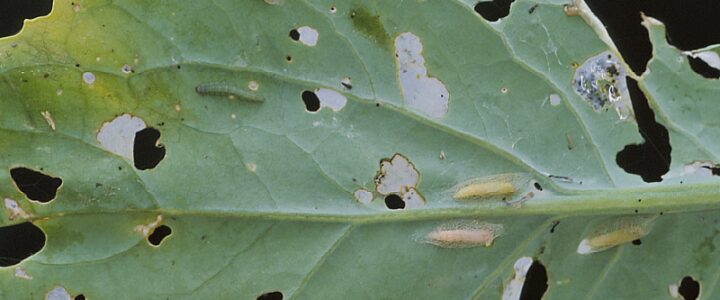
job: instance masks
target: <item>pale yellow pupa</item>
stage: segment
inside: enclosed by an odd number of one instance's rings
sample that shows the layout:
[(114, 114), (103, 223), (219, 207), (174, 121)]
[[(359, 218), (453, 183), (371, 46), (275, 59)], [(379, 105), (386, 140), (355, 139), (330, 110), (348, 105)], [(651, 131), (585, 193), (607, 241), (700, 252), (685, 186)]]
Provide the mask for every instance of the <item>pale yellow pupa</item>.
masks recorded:
[(589, 226), (588, 232), (578, 246), (577, 253), (584, 255), (602, 251), (641, 238), (649, 233), (656, 216), (639, 215), (637, 216), (631, 216), (615, 217), (598, 222)]
[(497, 197), (510, 196), (522, 189), (526, 188), (532, 178), (530, 174), (522, 173), (507, 173), (475, 178), (461, 183), (454, 188), (453, 198), (457, 200), (469, 200), (490, 198)]
[(503, 226), (500, 224), (496, 224), (475, 220), (458, 220), (440, 225), (423, 237), (421, 241), (444, 248), (465, 248), (483, 246), (487, 247), (491, 246), (496, 238), (503, 234)]

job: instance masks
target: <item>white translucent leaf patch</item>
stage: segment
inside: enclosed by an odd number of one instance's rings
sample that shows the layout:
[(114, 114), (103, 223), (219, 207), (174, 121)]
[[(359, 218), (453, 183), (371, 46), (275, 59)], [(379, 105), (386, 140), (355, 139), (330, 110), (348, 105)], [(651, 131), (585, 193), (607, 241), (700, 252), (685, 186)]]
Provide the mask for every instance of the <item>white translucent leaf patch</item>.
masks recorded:
[(303, 26), (296, 29), (299, 34), (299, 41), (305, 45), (310, 46), (316, 46), (319, 38), (319, 34), (317, 30), (308, 26)]
[(55, 287), (46, 294), (46, 300), (70, 300), (71, 296), (64, 287), (58, 286), (56, 287)]
[(418, 184), (419, 174), (412, 163), (404, 156), (400, 154), (394, 154), (390, 160), (385, 159), (380, 162), (380, 169), (375, 179), (377, 192), (383, 195), (386, 195), (394, 193), (401, 193), (413, 188)]
[(133, 151), (135, 136), (137, 132), (147, 127), (145, 123), (142, 119), (127, 114), (123, 114), (109, 122), (105, 122), (102, 126), (97, 135), (97, 139), (102, 148), (121, 156), (131, 161), (134, 161)]
[(594, 110), (598, 112), (604, 111), (611, 107), (615, 109), (620, 119), (623, 120), (627, 119), (633, 115), (632, 105), (628, 91), (626, 79), (627, 75), (625, 69), (618, 59), (610, 51), (606, 51), (590, 58), (577, 68), (573, 78), (573, 88), (575, 92), (591, 105)]
[(422, 54), (423, 47), (418, 37), (409, 31), (401, 34), (395, 39), (396, 61), (398, 72), (398, 77), (405, 105), (426, 115), (432, 118), (443, 118), (448, 112), (450, 95), (444, 84), (436, 78), (428, 76), (424, 58)]
[(376, 186), (376, 191), (382, 195), (390, 195), (392, 194), (399, 195), (404, 204), (407, 209), (419, 208), (425, 205), (426, 201), (422, 195), (417, 190), (417, 185), (419, 181), (419, 173), (413, 164), (409, 160), (409, 159), (401, 154), (397, 153), (389, 159), (382, 159), (380, 162), (380, 168), (374, 179)]
[(137, 225), (134, 227), (134, 231), (142, 234), (146, 237), (152, 232), (159, 226), (163, 219), (163, 215), (157, 215), (156, 220), (150, 223)]
[(359, 189), (353, 192), (353, 194), (356, 200), (361, 203), (367, 205), (371, 203), (373, 199), (373, 194), (369, 191), (365, 189)]
[(24, 211), (18, 204), (15, 200), (9, 198), (5, 198), (4, 201), (4, 205), (8, 213), (8, 219), (11, 221), (17, 218), (21, 218), (26, 219), (32, 216), (32, 215)]
[(347, 102), (347, 98), (339, 92), (329, 89), (321, 88), (316, 90), (315, 89), (315, 93), (318, 98), (320, 103), (320, 107), (326, 107), (336, 112), (341, 110), (345, 106)]
[(425, 205), (425, 201), (424, 197), (417, 192), (415, 188), (408, 188), (408, 189), (401, 192), (402, 194), (402, 199), (405, 203), (405, 208), (408, 209), (419, 208)]
[(695, 50), (697, 51), (692, 51), (684, 52), (684, 54), (694, 58), (700, 59), (706, 63), (706, 64), (715, 69), (720, 70), (720, 56), (717, 52), (711, 51), (699, 50)]
[(31, 280), (32, 278), (24, 269), (20, 267), (16, 267), (15, 270), (15, 275), (16, 277), (28, 280)]
[(530, 257), (521, 257), (515, 262), (514, 266), (514, 270), (515, 274), (513, 279), (508, 283), (503, 291), (502, 300), (519, 300), (521, 295), (523, 286), (528, 272), (534, 260)]

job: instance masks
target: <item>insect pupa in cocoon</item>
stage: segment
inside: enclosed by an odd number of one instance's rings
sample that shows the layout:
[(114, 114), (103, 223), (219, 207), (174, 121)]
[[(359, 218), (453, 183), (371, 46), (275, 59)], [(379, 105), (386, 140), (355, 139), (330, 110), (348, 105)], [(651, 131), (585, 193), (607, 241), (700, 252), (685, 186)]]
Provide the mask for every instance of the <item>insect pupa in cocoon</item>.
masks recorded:
[(431, 244), (444, 248), (465, 248), (483, 246), (487, 247), (491, 246), (495, 239), (504, 233), (502, 224), (495, 224), (473, 220), (461, 220), (443, 224), (437, 227), (432, 231), (426, 235), (422, 241)]
[(515, 194), (517, 191), (526, 187), (531, 178), (530, 174), (518, 173), (509, 173), (505, 174), (494, 175), (472, 179), (462, 183), (457, 186), (453, 195), (453, 198), (457, 200), (465, 200), (489, 198), (501, 196), (507, 196)]
[(617, 217), (605, 220), (590, 226), (590, 233), (585, 236), (578, 246), (577, 253), (584, 255), (601, 251), (641, 238), (649, 233), (652, 224), (656, 216), (627, 216), (623, 217)]

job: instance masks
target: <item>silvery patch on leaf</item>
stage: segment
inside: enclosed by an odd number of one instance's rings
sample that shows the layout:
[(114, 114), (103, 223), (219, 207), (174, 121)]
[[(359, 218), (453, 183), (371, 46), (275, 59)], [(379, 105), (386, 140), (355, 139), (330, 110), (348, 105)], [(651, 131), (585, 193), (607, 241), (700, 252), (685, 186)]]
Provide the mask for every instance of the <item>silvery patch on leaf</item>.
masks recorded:
[(633, 115), (632, 105), (628, 91), (626, 80), (626, 71), (618, 59), (610, 51), (606, 51), (590, 58), (577, 68), (573, 78), (573, 88), (575, 92), (591, 105), (594, 110), (598, 112), (604, 111), (613, 106), (620, 119), (624, 120)]

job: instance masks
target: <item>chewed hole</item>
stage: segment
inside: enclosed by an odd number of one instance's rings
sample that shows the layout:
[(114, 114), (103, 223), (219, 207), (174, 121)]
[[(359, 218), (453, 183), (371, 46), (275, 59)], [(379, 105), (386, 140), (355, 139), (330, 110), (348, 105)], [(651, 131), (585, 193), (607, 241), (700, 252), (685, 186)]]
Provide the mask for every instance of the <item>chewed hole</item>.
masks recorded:
[(507, 16), (509, 14), (510, 6), (514, 0), (500, 0), (486, 1), (484, 0), (477, 3), (474, 8), (475, 11), (488, 21), (493, 22), (497, 21), (502, 18)]
[(75, 295), (74, 300), (84, 300), (87, 298), (82, 294), (80, 294), (76, 296)]
[(46, 236), (42, 230), (30, 222), (26, 222), (20, 224), (12, 225), (0, 228), (0, 267), (5, 267), (15, 265), (41, 250), (45, 244)]
[(293, 59), (292, 56), (288, 55), (285, 57), (287, 63), (292, 63)]
[(278, 291), (273, 291), (275, 292), (271, 292), (263, 294), (257, 297), (257, 300), (282, 300), (284, 296), (283, 295), (282, 293)]
[(289, 36), (292, 40), (297, 41), (300, 39), (300, 34), (297, 29), (293, 29), (289, 32)]
[(641, 239), (636, 239), (632, 241), (632, 244), (638, 246), (642, 244), (642, 243)]
[(696, 73), (706, 78), (715, 79), (720, 78), (720, 70), (712, 67), (706, 63), (706, 62), (699, 58), (688, 57), (689, 64), (692, 70)]
[(153, 233), (148, 236), (148, 242), (154, 246), (159, 246), (165, 238), (172, 234), (172, 230), (169, 226), (163, 225), (159, 225), (153, 232)]
[(46, 203), (52, 201), (57, 196), (57, 191), (62, 184), (62, 179), (50, 176), (37, 171), (22, 167), (10, 169), (11, 176), (19, 190), (27, 196), (31, 200), (38, 201), (42, 203)]
[(134, 164), (137, 169), (142, 170), (152, 169), (158, 165), (159, 163), (165, 156), (166, 151), (163, 145), (158, 143), (161, 134), (156, 128), (148, 127), (136, 132), (134, 141), (133, 152)]
[(25, 0), (21, 1), (2, 1), (2, 10), (0, 13), (0, 37), (4, 37), (13, 35), (17, 33), (22, 29), (25, 19), (31, 19), (49, 14), (51, 10), (53, 2), (52, 0)]
[(314, 92), (310, 91), (303, 91), (302, 95), (302, 99), (305, 105), (307, 111), (311, 112), (315, 112), (319, 110), (320, 106), (320, 101), (316, 94)]
[(616, 162), (625, 172), (638, 175), (646, 182), (658, 182), (662, 181), (662, 176), (669, 171), (672, 156), (671, 155), (672, 147), (670, 143), (669, 134), (665, 126), (657, 122), (653, 111), (646, 97), (638, 85), (637, 81), (631, 78), (627, 78), (627, 85), (631, 98), (638, 126), (640, 133), (644, 140), (643, 144), (628, 144), (616, 154)]
[(694, 300), (698, 298), (700, 293), (700, 286), (699, 282), (695, 280), (690, 276), (685, 276), (682, 280), (680, 285), (678, 289), (679, 294), (686, 300)]
[(405, 207), (405, 203), (402, 198), (398, 195), (394, 194), (390, 194), (385, 197), (385, 203), (387, 207), (388, 208), (393, 210), (400, 209), (404, 209)]
[(546, 269), (542, 263), (538, 260), (534, 260), (527, 273), (526, 277), (520, 296), (519, 300), (540, 300), (543, 296), (547, 290), (548, 286), (548, 278)]

